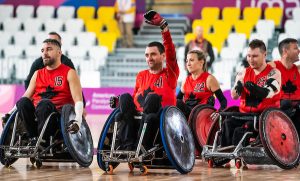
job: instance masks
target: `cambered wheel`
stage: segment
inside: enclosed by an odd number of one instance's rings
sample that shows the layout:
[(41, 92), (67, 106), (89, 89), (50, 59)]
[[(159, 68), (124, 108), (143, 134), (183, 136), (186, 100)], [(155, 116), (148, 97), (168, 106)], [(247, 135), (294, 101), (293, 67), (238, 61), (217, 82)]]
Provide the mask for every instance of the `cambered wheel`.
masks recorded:
[(268, 155), (274, 162), (278, 166), (284, 169), (290, 169), (294, 168), (298, 166), (300, 152), (299, 145), (300, 145), (297, 131), (293, 123), (287, 115), (279, 109), (269, 108), (262, 113), (260, 117), (259, 124), (259, 131), (262, 144), (265, 150)]

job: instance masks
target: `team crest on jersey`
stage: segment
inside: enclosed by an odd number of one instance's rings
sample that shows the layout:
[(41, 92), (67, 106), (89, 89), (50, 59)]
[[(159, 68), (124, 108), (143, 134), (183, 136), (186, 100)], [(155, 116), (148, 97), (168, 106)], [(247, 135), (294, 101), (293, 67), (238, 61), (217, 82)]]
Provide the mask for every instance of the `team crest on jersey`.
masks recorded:
[(195, 87), (194, 88), (194, 92), (204, 92), (205, 84), (204, 82), (200, 83), (197, 83)]
[(261, 77), (257, 82), (257, 85), (261, 87), (263, 87), (264, 86), (267, 79), (267, 76), (265, 76)]
[(63, 82), (63, 76), (56, 76), (55, 79), (55, 84), (53, 85), (58, 86), (62, 86)]
[(154, 86), (159, 88), (163, 87), (163, 80), (161, 75), (154, 83)]

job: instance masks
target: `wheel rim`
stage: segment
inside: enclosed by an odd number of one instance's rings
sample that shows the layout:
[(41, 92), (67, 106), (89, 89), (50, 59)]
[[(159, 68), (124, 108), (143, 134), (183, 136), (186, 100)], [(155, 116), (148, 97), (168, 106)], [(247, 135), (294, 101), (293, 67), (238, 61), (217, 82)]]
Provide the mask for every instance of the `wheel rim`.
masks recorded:
[(260, 130), (261, 140), (263, 144), (268, 155), (282, 168), (287, 169), (292, 168), (298, 164), (299, 156), (299, 140), (297, 132), (292, 122), (288, 116), (281, 111), (276, 109), (272, 109), (264, 112), (260, 118)]

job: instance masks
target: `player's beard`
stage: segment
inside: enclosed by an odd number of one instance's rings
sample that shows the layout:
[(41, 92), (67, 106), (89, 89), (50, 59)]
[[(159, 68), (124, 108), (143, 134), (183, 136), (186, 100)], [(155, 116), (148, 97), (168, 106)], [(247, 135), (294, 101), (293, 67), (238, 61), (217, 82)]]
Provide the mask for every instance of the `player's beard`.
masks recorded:
[(43, 60), (44, 66), (52, 66), (54, 64), (55, 60), (54, 58), (46, 58), (44, 59)]

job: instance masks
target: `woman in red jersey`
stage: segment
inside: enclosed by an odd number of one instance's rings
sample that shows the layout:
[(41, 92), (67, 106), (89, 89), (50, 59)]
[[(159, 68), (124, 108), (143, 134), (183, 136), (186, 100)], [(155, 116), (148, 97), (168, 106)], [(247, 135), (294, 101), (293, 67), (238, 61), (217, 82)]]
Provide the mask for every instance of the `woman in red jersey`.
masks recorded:
[(186, 117), (188, 117), (193, 107), (199, 104), (208, 104), (214, 106), (214, 96), (215, 94), (221, 104), (220, 109), (221, 110), (225, 109), (227, 106), (227, 101), (222, 92), (219, 84), (217, 80), (214, 76), (207, 72), (207, 65), (205, 54), (201, 51), (197, 50), (193, 50), (188, 53), (186, 61), (186, 67), (190, 74), (183, 83), (180, 91), (177, 97), (177, 106), (185, 113)]

